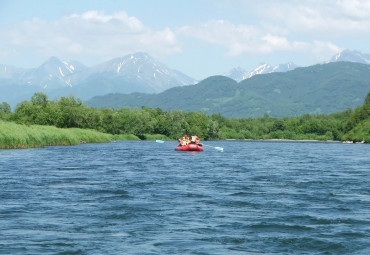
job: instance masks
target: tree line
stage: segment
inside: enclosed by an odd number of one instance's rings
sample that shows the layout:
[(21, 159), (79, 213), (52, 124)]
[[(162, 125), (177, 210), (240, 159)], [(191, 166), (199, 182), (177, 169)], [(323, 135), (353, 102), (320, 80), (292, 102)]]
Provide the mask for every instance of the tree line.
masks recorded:
[[(36, 93), (32, 96), (30, 101), (24, 101), (18, 104), (13, 113), (6, 102), (0, 103), (0, 119), (28, 125), (33, 124), (55, 126), (61, 128), (73, 128), (92, 129), (102, 132), (113, 134), (132, 134), (144, 139), (146, 134), (160, 134), (172, 139), (177, 139), (185, 134), (196, 134), (204, 140), (221, 139), (290, 139), (297, 140), (301, 139), (334, 140), (342, 140), (350, 138), (349, 134), (361, 123), (370, 118), (370, 91), (366, 98), (364, 105), (353, 110), (351, 109), (338, 113), (327, 115), (306, 115), (295, 117), (272, 118), (267, 115), (257, 118), (228, 119), (219, 114), (207, 115), (202, 112), (164, 111), (159, 108), (150, 108), (144, 107), (140, 109), (132, 108), (111, 109), (107, 108), (99, 109), (89, 107), (83, 104), (81, 100), (73, 96), (67, 97), (62, 97), (58, 100), (49, 100), (45, 93)], [(356, 140), (365, 139), (370, 140), (367, 136)], [(366, 136), (366, 132), (361, 136)]]

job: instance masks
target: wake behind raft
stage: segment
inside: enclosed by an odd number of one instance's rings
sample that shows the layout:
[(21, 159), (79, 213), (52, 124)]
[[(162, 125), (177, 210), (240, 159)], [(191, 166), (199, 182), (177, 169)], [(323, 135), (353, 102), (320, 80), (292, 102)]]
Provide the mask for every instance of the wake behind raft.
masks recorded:
[(175, 150), (180, 151), (203, 151), (203, 150), (202, 146), (201, 146), (197, 144), (186, 144), (188, 145), (184, 145), (175, 147)]

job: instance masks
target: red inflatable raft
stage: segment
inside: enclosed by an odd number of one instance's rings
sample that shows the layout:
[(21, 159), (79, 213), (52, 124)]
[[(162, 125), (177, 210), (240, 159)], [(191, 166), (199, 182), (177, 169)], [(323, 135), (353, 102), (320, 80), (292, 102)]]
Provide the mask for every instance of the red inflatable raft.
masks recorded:
[(179, 146), (175, 147), (175, 150), (182, 151), (203, 151), (203, 147), (199, 145), (195, 144), (186, 144), (188, 145)]

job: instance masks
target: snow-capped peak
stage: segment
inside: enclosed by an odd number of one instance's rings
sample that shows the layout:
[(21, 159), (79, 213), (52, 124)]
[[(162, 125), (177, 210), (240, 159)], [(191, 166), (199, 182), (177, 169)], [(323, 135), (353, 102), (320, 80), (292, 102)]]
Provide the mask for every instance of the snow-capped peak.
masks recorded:
[(19, 80), (28, 84), (38, 85), (43, 88), (47, 88), (65, 86), (72, 86), (71, 80), (71, 76), (77, 72), (84, 70), (86, 67), (82, 64), (78, 62), (74, 61), (62, 61), (55, 57), (50, 57), (47, 61), (40, 66), (36, 68), (30, 69), (24, 72), (23, 74), (19, 76)]
[(333, 62), (346, 61), (360, 63), (366, 64), (370, 64), (370, 54), (365, 54), (358, 51), (346, 49), (342, 51), (333, 56), (329, 62)]
[(239, 82), (240, 81), (253, 77), (254, 75), (270, 73), (277, 72), (284, 72), (292, 70), (298, 67), (298, 66), (293, 63), (293, 62), (289, 62), (285, 64), (281, 64), (274, 66), (264, 63), (261, 64), (251, 71), (246, 71), (239, 67), (233, 69), (227, 73), (223, 75), (226, 76), (235, 80)]
[(94, 67), (90, 71), (91, 73), (103, 75), (104, 74), (109, 74), (112, 78), (115, 77), (119, 79), (127, 77), (132, 80), (136, 80), (145, 83), (150, 84), (149, 86), (153, 88), (153, 91), (162, 91), (174, 85), (186, 85), (195, 84), (195, 80), (178, 71), (169, 68), (156, 60), (146, 53), (142, 52), (138, 52), (136, 53), (113, 59), (112, 59)]

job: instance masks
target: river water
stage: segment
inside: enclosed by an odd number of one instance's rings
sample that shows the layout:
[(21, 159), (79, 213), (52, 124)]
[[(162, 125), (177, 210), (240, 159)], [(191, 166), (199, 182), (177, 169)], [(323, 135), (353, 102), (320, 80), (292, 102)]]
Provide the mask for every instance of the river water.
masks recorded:
[(207, 145), (224, 147), (224, 152), (206, 146), (204, 152), (193, 153), (174, 151), (175, 142), (158, 143), (146, 141), (137, 142), (120, 141), (103, 144), (83, 144), (76, 146), (57, 146), (33, 149), (15, 150), (0, 150), (0, 254), (330, 254), (370, 254), (370, 146), (366, 144), (352, 144), (309, 142), (268, 142), (228, 141), (208, 142)]

